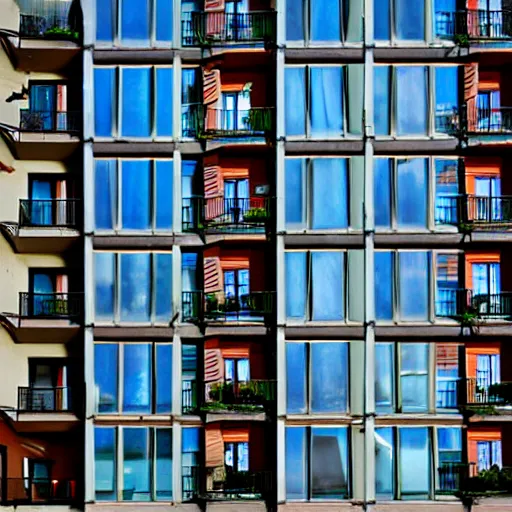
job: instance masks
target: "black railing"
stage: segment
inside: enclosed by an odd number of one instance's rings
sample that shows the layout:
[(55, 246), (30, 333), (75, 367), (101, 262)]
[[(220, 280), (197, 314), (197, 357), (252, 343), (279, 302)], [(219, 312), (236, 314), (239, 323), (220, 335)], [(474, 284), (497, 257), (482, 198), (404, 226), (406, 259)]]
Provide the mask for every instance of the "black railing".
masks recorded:
[(443, 38), (456, 39), (462, 44), (465, 43), (464, 39), (467, 38), (467, 43), (471, 40), (507, 39), (512, 38), (512, 11), (500, 10), (466, 10), (452, 11), (439, 11), (435, 13), (436, 36)]
[(19, 313), (20, 317), (29, 318), (78, 318), (82, 315), (83, 301), (83, 293), (78, 292), (68, 293), (41, 293), (21, 292), (20, 295)]
[(512, 107), (508, 106), (485, 107), (480, 105), (468, 105), (466, 104), (461, 106), (461, 115), (462, 129), (468, 133), (492, 134), (497, 133), (512, 133)]
[(495, 227), (500, 225), (510, 225), (512, 222), (512, 196), (502, 196), (494, 197), (470, 195), (464, 196), (437, 196), (435, 208), (435, 220), (437, 224), (449, 224), (453, 225), (466, 224), (471, 224), (475, 227), (485, 225), (489, 225)]
[(209, 108), (196, 104), (182, 106), (182, 132), (184, 137), (214, 138), (229, 137), (246, 137), (250, 136), (259, 137), (268, 137), (274, 130), (274, 109), (270, 107), (255, 107), (248, 110), (232, 110)]
[(502, 293), (490, 294), (473, 294), (472, 301), (472, 306), (478, 316), (485, 317), (508, 317), (512, 316), (512, 292), (500, 292)]
[(503, 292), (495, 294), (477, 294), (471, 290), (466, 289), (446, 288), (448, 289), (438, 288), (436, 294), (436, 316), (441, 317), (449, 317), (462, 318), (466, 316), (465, 320), (468, 321), (475, 319), (489, 317), (503, 317), (507, 318), (512, 316), (512, 292)]
[(512, 405), (512, 382), (490, 383), (477, 377), (478, 378), (469, 378), (466, 380), (467, 404)]
[(272, 491), (273, 487), (273, 473), (269, 471), (249, 472), (251, 471), (234, 471), (228, 466), (212, 470), (196, 466), (192, 467), (182, 467), (183, 496), (185, 500), (189, 501), (198, 498), (209, 500), (233, 500), (266, 499)]
[(223, 232), (228, 231), (259, 231), (267, 225), (271, 216), (270, 197), (232, 198), (216, 197), (212, 198), (194, 197), (192, 198), (183, 198), (182, 215), (183, 230), (194, 232), (206, 231), (210, 230)]
[(32, 478), (6, 478), (6, 496), (2, 498), (4, 503), (48, 504), (55, 503), (65, 503), (74, 501), (76, 497), (76, 481), (72, 480)]
[(71, 388), (67, 387), (37, 388), (33, 387), (18, 387), (18, 410), (30, 412), (68, 412), (72, 410), (72, 397)]
[(204, 310), (204, 295), (202, 291), (186, 291), (182, 293), (182, 322), (196, 323), (203, 320)]
[(213, 382), (205, 384), (205, 396), (204, 403), (205, 409), (209, 410), (218, 408), (223, 410), (226, 406), (236, 409), (239, 405), (242, 409), (249, 407), (267, 406), (276, 401), (276, 381), (270, 380), (250, 380), (252, 381), (234, 383), (232, 382)]
[(76, 133), (80, 133), (80, 113), (76, 112), (60, 111), (37, 111), (29, 109), (20, 109), (20, 131), (27, 132), (51, 132)]
[(198, 405), (197, 384), (195, 380), (182, 380), (182, 414), (194, 414), (198, 409)]
[(270, 43), (276, 41), (276, 13), (272, 11), (256, 11), (245, 13), (208, 12), (196, 12), (188, 13), (182, 21), (182, 46), (210, 46), (240, 43)]
[(29, 227), (59, 227), (78, 228), (79, 199), (53, 199), (37, 200), (31, 199), (29, 200), (20, 200), (19, 223), (20, 227), (26, 226)]
[(20, 14), (20, 27), (19, 32), (21, 37), (55, 40), (64, 40), (77, 41), (79, 38), (79, 32), (70, 26), (68, 13), (62, 10), (62, 12), (55, 12), (40, 14)]
[(438, 288), (436, 291), (436, 297), (435, 304), (436, 316), (441, 317), (460, 317), (472, 307), (472, 295), (470, 290), (457, 288)]
[(469, 464), (458, 462), (443, 462), (438, 469), (438, 479), (436, 492), (442, 494), (452, 494), (463, 489), (467, 488), (467, 482), (471, 475), (471, 469)]

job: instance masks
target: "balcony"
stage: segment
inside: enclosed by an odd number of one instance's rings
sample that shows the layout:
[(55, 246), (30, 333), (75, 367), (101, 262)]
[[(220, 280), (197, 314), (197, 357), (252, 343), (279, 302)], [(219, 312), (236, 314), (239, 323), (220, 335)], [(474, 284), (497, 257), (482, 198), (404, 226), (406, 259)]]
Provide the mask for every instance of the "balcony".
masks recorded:
[(66, 343), (70, 341), (77, 335), (81, 328), (83, 308), (83, 293), (78, 292), (68, 293), (28, 293), (22, 292), (19, 296), (19, 314), (5, 313), (0, 313), (0, 322), (7, 330), (17, 343)]
[(447, 11), (436, 11), (435, 18), (436, 33), (440, 38), (453, 39), (461, 46), (466, 46), (474, 42), (488, 42), (512, 39), (512, 11), (502, 10), (481, 10), (466, 9), (453, 12)]
[(183, 380), (182, 383), (182, 414), (187, 415), (196, 414), (198, 410), (197, 382), (194, 380)]
[(80, 39), (82, 16), (77, 4), (70, 1), (62, 1), (48, 0), (35, 2), (17, 2), (20, 7), (19, 31), (0, 29), (0, 34), (5, 48), (14, 66), (18, 69), (23, 71), (58, 72), (67, 67), (80, 51)]
[(243, 138), (269, 138), (274, 131), (275, 120), (274, 109), (270, 107), (255, 107), (248, 110), (232, 110), (208, 108), (201, 104), (187, 105), (183, 110), (182, 117), (182, 128), (183, 136), (202, 139)]
[(192, 501), (198, 499), (202, 499), (208, 501), (219, 501), (223, 500), (230, 501), (263, 500), (272, 492), (273, 486), (273, 473), (269, 471), (249, 472), (251, 471), (234, 471), (226, 466), (222, 474), (213, 474), (211, 469), (196, 467), (182, 467), (183, 496), (185, 501)]
[(467, 404), (470, 405), (480, 404), (485, 405), (504, 406), (508, 406), (512, 405), (512, 382), (503, 382), (491, 384), (484, 381), (484, 379), (470, 378), (466, 379), (467, 399)]
[(276, 13), (272, 11), (255, 11), (247, 13), (203, 12), (191, 12), (182, 21), (182, 45), (188, 47), (201, 47), (262, 44), (267, 45), (276, 41)]
[(216, 197), (212, 198), (195, 197), (183, 199), (182, 214), (182, 230), (188, 232), (213, 234), (220, 233), (232, 233), (236, 234), (245, 233), (261, 234), (266, 232), (271, 217), (270, 198), (266, 197), (238, 198), (232, 198)]
[(80, 146), (81, 120), (80, 112), (56, 111), (36, 111), (29, 109), (20, 109), (20, 121), (18, 127), (0, 123), (0, 132), (16, 159), (31, 160), (65, 160)]
[(75, 501), (76, 497), (76, 481), (73, 480), (32, 478), (6, 478), (6, 486), (0, 486), (0, 504), (29, 505), (38, 505), (69, 504)]
[(475, 294), (472, 290), (462, 289), (438, 289), (436, 301), (436, 316), (441, 317), (451, 317), (459, 320), (464, 324), (474, 321), (491, 319), (510, 320), (512, 316), (512, 292), (503, 292), (495, 294)]
[(237, 297), (227, 295), (223, 292), (205, 293), (201, 291), (182, 292), (182, 317), (184, 322), (196, 323), (229, 322), (252, 323), (265, 323), (273, 313), (274, 307), (274, 292), (263, 291), (257, 292), (253, 292)]
[(18, 223), (5, 222), (0, 224), (0, 230), (17, 253), (61, 253), (70, 248), (72, 244), (80, 238), (80, 228), (79, 218), (81, 218), (81, 201), (76, 199), (25, 200), (20, 200), (19, 215)]
[(477, 230), (508, 231), (512, 226), (512, 196), (504, 196), (492, 197), (484, 196), (467, 195), (463, 196), (439, 196), (436, 198), (435, 217), (436, 224), (454, 225), (467, 230)]

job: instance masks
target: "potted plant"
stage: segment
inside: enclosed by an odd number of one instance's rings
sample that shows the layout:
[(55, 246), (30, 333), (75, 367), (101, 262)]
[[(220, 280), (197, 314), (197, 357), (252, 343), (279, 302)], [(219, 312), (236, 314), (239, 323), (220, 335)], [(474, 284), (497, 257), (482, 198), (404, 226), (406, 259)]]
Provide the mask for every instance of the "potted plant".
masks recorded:
[(245, 212), (244, 211), (243, 218), (245, 222), (248, 222), (256, 223), (265, 221), (270, 217), (266, 209), (262, 207), (254, 207), (256, 208), (251, 208)]

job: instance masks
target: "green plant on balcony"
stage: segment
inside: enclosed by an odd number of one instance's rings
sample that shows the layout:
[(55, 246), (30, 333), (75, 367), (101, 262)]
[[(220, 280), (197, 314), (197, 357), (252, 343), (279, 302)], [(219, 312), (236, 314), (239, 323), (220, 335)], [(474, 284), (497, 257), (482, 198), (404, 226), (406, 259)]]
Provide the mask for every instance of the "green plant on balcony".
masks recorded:
[(262, 207), (256, 207), (250, 209), (244, 213), (243, 217), (245, 222), (263, 222), (265, 221), (270, 217), (266, 209)]
[(239, 391), (238, 396), (241, 402), (248, 404), (263, 404), (266, 398), (262, 388), (260, 389), (257, 382), (249, 382), (245, 383), (241, 383), (239, 386)]
[(57, 26), (55, 26), (45, 31), (44, 35), (56, 39), (68, 39), (77, 40), (79, 37), (79, 33), (76, 31), (69, 28), (65, 28)]
[(464, 48), (468, 48), (469, 46), (469, 36), (466, 34), (456, 34), (454, 38), (454, 41), (457, 46)]
[(474, 228), (474, 226), (472, 223), (468, 223), (460, 222), (458, 226), (459, 232), (464, 235), (469, 235), (473, 232)]
[(256, 109), (257, 108), (249, 110), (247, 118), (244, 118), (244, 123), (248, 125), (249, 131), (254, 132), (270, 132), (272, 128), (272, 122), (271, 111), (267, 109), (262, 108)]

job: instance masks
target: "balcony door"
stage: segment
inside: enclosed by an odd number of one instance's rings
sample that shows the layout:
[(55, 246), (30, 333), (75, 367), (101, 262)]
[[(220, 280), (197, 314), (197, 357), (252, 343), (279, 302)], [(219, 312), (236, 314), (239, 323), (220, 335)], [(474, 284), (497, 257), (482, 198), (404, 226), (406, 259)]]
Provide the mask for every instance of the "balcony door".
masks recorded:
[(246, 471), (249, 471), (249, 442), (229, 442), (224, 444), (224, 460), (227, 473), (234, 473)]
[(485, 37), (496, 38), (503, 37), (503, 27), (502, 4), (502, 0), (478, 0), (478, 28), (479, 26), (478, 35)]
[(473, 213), (476, 216), (474, 220), (490, 222), (493, 221), (498, 221), (502, 219), (501, 198), (501, 181), (500, 177), (475, 177), (475, 205)]
[(226, 303), (232, 303), (232, 307), (228, 307), (228, 311), (227, 315), (229, 319), (229, 311), (233, 310), (235, 316), (237, 311), (241, 311), (247, 308), (247, 297), (250, 291), (249, 284), (249, 269), (238, 269), (236, 270), (230, 270), (224, 271), (224, 290)]
[(31, 312), (33, 316), (58, 316), (62, 315), (67, 316), (68, 310), (67, 306), (68, 300), (68, 289), (69, 285), (68, 276), (64, 274), (58, 274), (54, 272), (35, 271), (31, 273), (31, 279), (30, 287), (31, 299), (30, 303), (32, 311)]
[(500, 106), (501, 104), (499, 90), (493, 90), (489, 91), (479, 91), (477, 97), (477, 127), (478, 131), (489, 132), (498, 132), (502, 130), (502, 119)]
[(486, 470), (490, 469), (493, 465), (497, 465), (500, 469), (502, 466), (502, 453), (501, 440), (497, 440), (495, 441), (477, 441), (478, 471)]
[(473, 298), (480, 313), (495, 314), (500, 314), (501, 308), (501, 303), (500, 296), (501, 290), (500, 263), (472, 263), (472, 278)]
[(63, 411), (67, 410), (69, 405), (68, 388), (68, 369), (66, 364), (61, 361), (31, 361), (29, 369), (30, 385), (28, 396), (29, 403), (27, 404), (31, 411)]
[(238, 179), (236, 180), (224, 180), (224, 214), (229, 217), (230, 221), (234, 223), (238, 223), (242, 222), (244, 213), (249, 209), (249, 179)]
[(248, 0), (237, 0), (233, 1), (226, 1), (225, 6), (227, 40), (240, 41), (250, 40), (250, 24), (248, 15), (249, 9)]
[(489, 388), (493, 385), (501, 382), (500, 369), (500, 354), (477, 354), (476, 381), (476, 385), (477, 387), (476, 392), (481, 395), (481, 401), (485, 403), (493, 400), (493, 396), (489, 396)]
[(250, 91), (242, 91), (238, 92), (226, 92), (222, 93), (222, 103), (223, 107), (222, 114), (223, 117), (219, 125), (223, 131), (247, 131), (249, 127), (248, 124), (248, 120), (251, 107), (250, 95)]
[(250, 379), (250, 370), (249, 359), (245, 358), (235, 359), (224, 359), (224, 377), (226, 383), (232, 383), (235, 389), (237, 388), (240, 383), (247, 383)]

